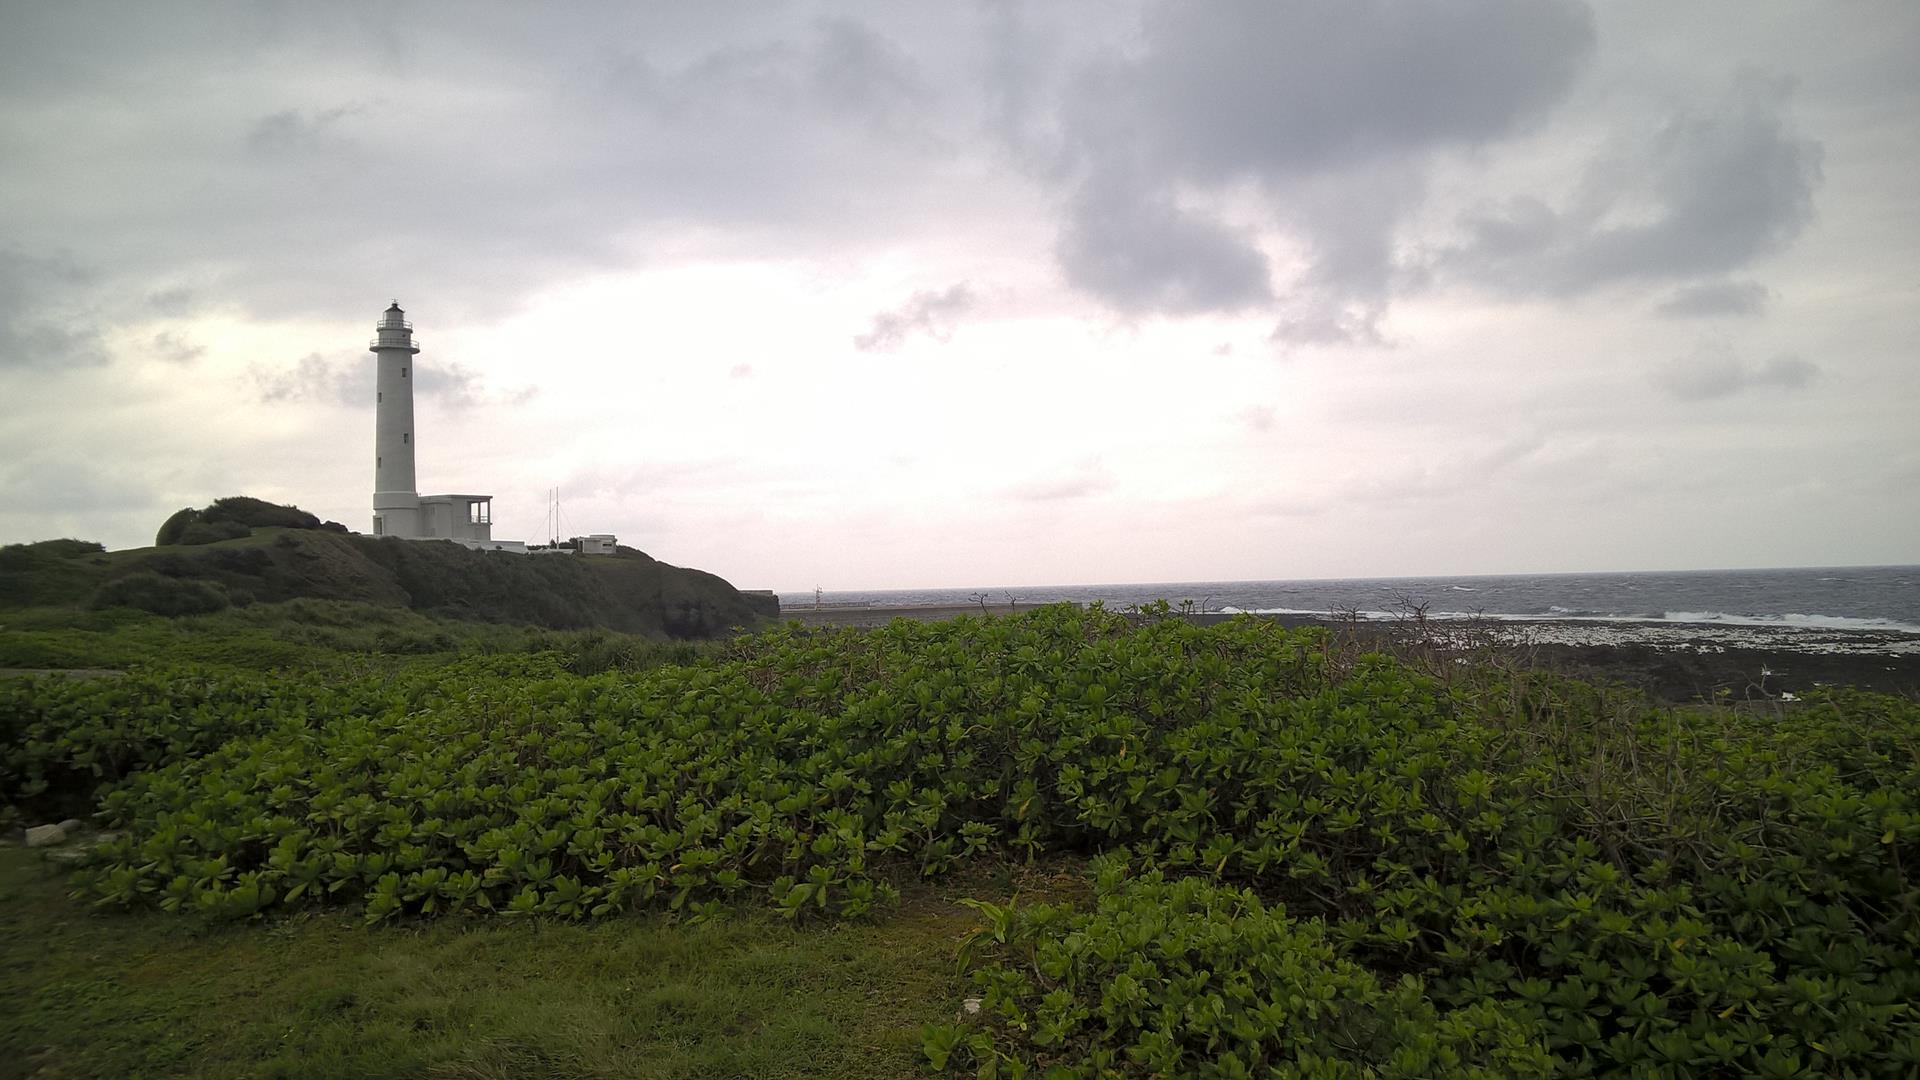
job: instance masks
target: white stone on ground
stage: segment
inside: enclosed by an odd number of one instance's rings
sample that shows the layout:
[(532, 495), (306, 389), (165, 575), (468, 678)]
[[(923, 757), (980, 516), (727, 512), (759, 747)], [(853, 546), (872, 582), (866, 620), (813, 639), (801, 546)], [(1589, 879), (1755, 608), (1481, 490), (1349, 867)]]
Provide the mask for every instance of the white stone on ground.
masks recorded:
[(65, 830), (57, 824), (30, 827), (26, 831), (26, 845), (31, 848), (56, 845), (64, 842), (67, 837)]

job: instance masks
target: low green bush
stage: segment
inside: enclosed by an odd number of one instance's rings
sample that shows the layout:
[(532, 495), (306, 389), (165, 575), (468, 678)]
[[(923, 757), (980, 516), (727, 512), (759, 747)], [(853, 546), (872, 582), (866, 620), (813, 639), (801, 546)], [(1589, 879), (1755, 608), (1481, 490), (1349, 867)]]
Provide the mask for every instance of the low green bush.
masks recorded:
[(0, 551), (21, 553), (58, 559), (72, 559), (104, 554), (106, 549), (102, 543), (68, 538), (63, 538), (8, 546)]
[(1251, 893), (1191, 877), (1167, 882), (1157, 870), (1136, 881), (1104, 874), (1092, 912), (1047, 906), (1024, 908), (975, 903), (988, 925), (968, 943), (968, 953), (994, 962), (974, 972), (981, 1012), (976, 1025), (937, 1025), (924, 1035), (929, 1062), (937, 1069), (970, 1068), (979, 1076), (1107, 1077), (1123, 1071), (1162, 1076), (1314, 1078), (1387, 1077), (1409, 1080), (1549, 1076), (1554, 1072), (1540, 1024), (1522, 1008), (1489, 999), (1448, 1010), (1436, 1005), (1417, 978), (1385, 979), (1338, 952), (1319, 920), (1297, 921)]
[(150, 571), (139, 571), (107, 582), (94, 593), (89, 605), (96, 609), (126, 607), (164, 616), (194, 615), (220, 611), (230, 606), (231, 600), (225, 589), (217, 583), (203, 580), (171, 577)]
[(201, 520), (201, 513), (197, 508), (187, 507), (176, 511), (165, 520), (156, 532), (155, 546), (166, 546), (178, 543), (187, 528)]
[(245, 496), (230, 496), (216, 499), (200, 513), (201, 520), (210, 523), (233, 523), (249, 528), (267, 528), (318, 529), (322, 523), (318, 517), (294, 506), (277, 504)]
[[(1034, 971), (1029, 956), (987, 949), (976, 958), (999, 1020), (947, 1044), (948, 1058), (1015, 1074), (1084, 1053), (1136, 1074), (1171, 1060), (1220, 1075), (1283, 1064), (1338, 1074), (1525, 1070), (1547, 1054), (1556, 1073), (1682, 1076), (1907, 1076), (1920, 1066), (1920, 920), (1920, 705), (1871, 695), (1839, 695), (1788, 710), (1667, 709), (1567, 681), (1476, 668), (1444, 684), (1385, 657), (1341, 652), (1326, 635), (1240, 618), (1209, 627), (1053, 606), (1020, 617), (893, 625), (872, 633), (785, 628), (631, 674), (618, 643), (580, 638), (570, 651), (488, 657), (351, 681), (351, 696), (331, 702), (293, 681), (275, 691), (295, 716), (164, 749), (102, 793), (100, 818), (123, 832), (81, 879), (99, 901), (235, 917), (315, 904), (355, 904), (371, 920), (464, 912), (584, 917), (649, 906), (702, 913), (748, 899), (795, 918), (870, 914), (912, 875), (939, 875), (978, 857), (1124, 856), (1147, 880), (1084, 915), (1051, 914), (1031, 924), (1033, 953), (1099, 937), (1105, 951)], [(1263, 1000), (1248, 1035), (1191, 1012), (1272, 981), (1264, 960), (1214, 937), (1244, 933), (1271, 944), (1305, 984), (1331, 989), (1340, 1020), (1311, 1042), (1311, 1009)], [(1103, 994), (1144, 955), (1160, 973), (1145, 999), (1187, 1002), (1176, 1017), (1111, 1013)], [(1156, 926), (1179, 956), (1127, 937), (1127, 926)]]
[(198, 521), (189, 524), (179, 532), (175, 543), (186, 546), (197, 546), (250, 536), (251, 531), (246, 525), (233, 521)]

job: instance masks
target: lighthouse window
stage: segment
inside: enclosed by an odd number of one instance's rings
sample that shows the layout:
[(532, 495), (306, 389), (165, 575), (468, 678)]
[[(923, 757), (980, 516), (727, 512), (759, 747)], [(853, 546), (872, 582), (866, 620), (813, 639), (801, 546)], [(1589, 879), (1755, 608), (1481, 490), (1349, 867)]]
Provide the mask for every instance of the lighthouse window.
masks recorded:
[(406, 378), (408, 374), (408, 369), (404, 365), (400, 370), (400, 374), (402, 378)]
[(376, 404), (383, 402), (383, 392), (377, 392), (376, 397)]
[(410, 444), (410, 433), (403, 433), (403, 444)]

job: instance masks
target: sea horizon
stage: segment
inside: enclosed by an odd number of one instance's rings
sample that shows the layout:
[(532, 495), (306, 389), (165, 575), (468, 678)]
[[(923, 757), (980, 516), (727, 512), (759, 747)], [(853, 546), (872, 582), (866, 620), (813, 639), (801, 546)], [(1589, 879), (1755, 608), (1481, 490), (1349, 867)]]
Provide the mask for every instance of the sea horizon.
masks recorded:
[(1580, 571), (1354, 577), (864, 589), (781, 590), (777, 593), (784, 607), (835, 606), (896, 607), (983, 605), (984, 609), (1061, 601), (1122, 607), (1162, 600), (1208, 612), (1322, 616), (1354, 613), (1363, 618), (1388, 618), (1418, 612), (1430, 617), (1802, 626), (1810, 628), (1920, 634), (1920, 564), (1585, 572)]

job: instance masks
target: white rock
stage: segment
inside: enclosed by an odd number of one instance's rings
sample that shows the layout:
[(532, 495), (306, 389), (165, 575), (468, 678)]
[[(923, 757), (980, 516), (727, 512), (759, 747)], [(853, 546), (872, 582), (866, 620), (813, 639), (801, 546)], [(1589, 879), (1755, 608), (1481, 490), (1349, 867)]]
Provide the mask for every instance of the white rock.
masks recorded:
[(971, 997), (963, 1000), (963, 1011), (969, 1015), (976, 1015), (981, 1011), (982, 1005), (981, 999), (976, 997)]
[(59, 827), (66, 833), (70, 835), (79, 831), (85, 827), (85, 823), (79, 819), (68, 818), (58, 823)]
[(31, 827), (26, 830), (26, 845), (31, 848), (56, 845), (64, 842), (67, 838), (65, 830), (58, 824)]

